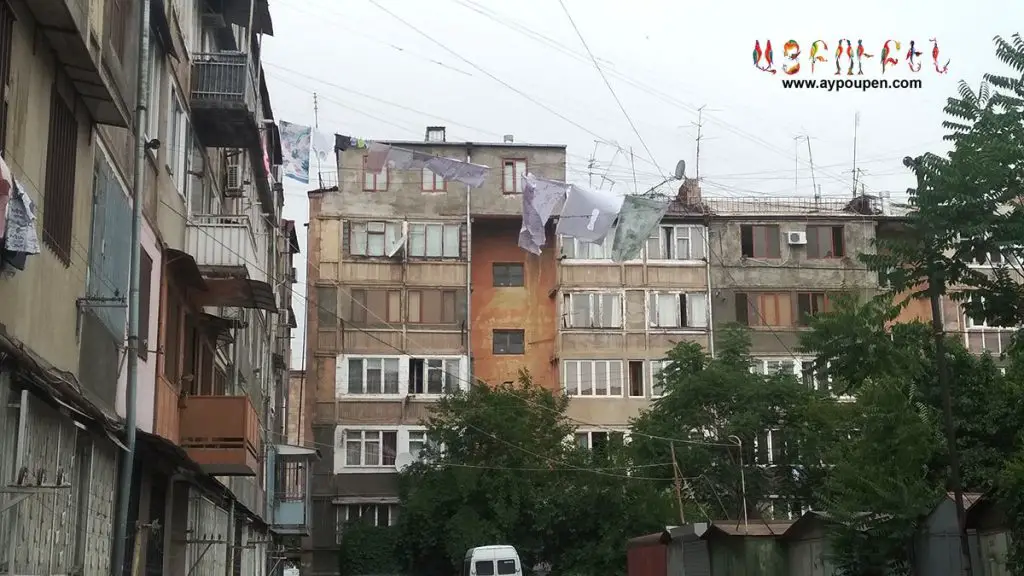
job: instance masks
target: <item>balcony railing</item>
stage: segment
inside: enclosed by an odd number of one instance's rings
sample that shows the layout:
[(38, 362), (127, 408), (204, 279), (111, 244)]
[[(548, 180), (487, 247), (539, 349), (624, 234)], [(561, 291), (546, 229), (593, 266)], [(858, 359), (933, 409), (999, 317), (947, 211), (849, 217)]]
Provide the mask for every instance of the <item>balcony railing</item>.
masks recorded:
[(259, 91), (256, 79), (256, 73), (250, 55), (242, 52), (197, 53), (193, 60), (191, 80), (191, 105), (193, 112), (193, 122), (201, 142), (210, 147), (233, 147), (251, 149), (260, 149), (259, 125), (257, 120), (259, 109)]
[(283, 534), (308, 535), (311, 527), (310, 517), (311, 503), (310, 493), (311, 483), (310, 469), (315, 452), (311, 450), (298, 447), (282, 445), (278, 446), (275, 460), (274, 489), (272, 495), (273, 514), (272, 523), (276, 532)]
[(260, 243), (247, 215), (193, 215), (188, 222), (186, 236), (186, 246), (188, 253), (193, 256), (200, 267), (213, 267), (225, 269), (233, 269), (239, 276), (243, 275), (252, 280), (267, 281), (264, 268), (260, 262)]
[(248, 396), (190, 396), (183, 399), (180, 420), (181, 445), (192, 459), (209, 474), (227, 476), (255, 476), (260, 472), (261, 445), (258, 416)]

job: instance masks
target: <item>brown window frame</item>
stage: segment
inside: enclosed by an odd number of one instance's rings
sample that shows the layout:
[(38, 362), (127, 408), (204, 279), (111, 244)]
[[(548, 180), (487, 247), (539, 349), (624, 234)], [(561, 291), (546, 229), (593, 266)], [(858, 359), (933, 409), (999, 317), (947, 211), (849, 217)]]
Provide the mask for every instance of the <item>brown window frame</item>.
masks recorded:
[(128, 14), (131, 12), (125, 7), (126, 0), (107, 0), (107, 20), (105, 26), (109, 26), (109, 37), (111, 46), (120, 59), (126, 56), (126, 46), (128, 31)]
[[(402, 316), (402, 305), (401, 290), (392, 288), (354, 288), (349, 291), (350, 297), (350, 323), (361, 326), (400, 324)], [(373, 310), (370, 301), (370, 293), (384, 292), (384, 308), (383, 313), (379, 314)], [(392, 297), (397, 295), (398, 300), (396, 314), (392, 316), (391, 303)]]
[[(447, 184), (449, 182), (439, 175), (425, 167), (421, 169), (421, 191), (426, 192), (448, 192)], [(427, 174), (430, 174), (433, 178), (431, 187), (427, 188)], [(441, 187), (437, 187), (438, 179), (441, 183)]]
[[(741, 227), (741, 252), (742, 256), (748, 258), (771, 259), (781, 259), (781, 230), (779, 225), (775, 224), (743, 224)], [(763, 240), (763, 246), (767, 249), (767, 253), (759, 254), (757, 250), (758, 243), (756, 241), (761, 236)], [(770, 230), (774, 230), (775, 242), (771, 242)], [(748, 236), (750, 249), (749, 254), (746, 248)]]
[(47, 148), (43, 202), (43, 241), (65, 267), (70, 267), (72, 253), (78, 133), (79, 127), (73, 109), (64, 101), (55, 83), (51, 89), (51, 99)]
[(138, 357), (143, 360), (147, 360), (150, 346), (150, 321), (152, 282), (153, 261), (146, 250), (142, 249), (140, 253), (140, 280), (138, 328)]
[[(387, 192), (390, 186), (390, 167), (385, 165), (380, 172), (373, 173), (369, 172), (366, 166), (369, 156), (364, 154), (362, 162), (362, 190), (365, 192)], [(382, 173), (384, 173), (385, 185), (382, 189), (378, 187), (379, 183), (378, 178)], [(372, 175), (373, 179), (373, 184), (372, 188), (367, 188), (367, 176)]]
[[(515, 163), (522, 161), (525, 166), (524, 173), (529, 173), (529, 162), (528, 158), (522, 157), (509, 157), (507, 158), (502, 158), (502, 193), (509, 195), (521, 194), (523, 192), (519, 189), (519, 181), (520, 175), (515, 172)], [(510, 161), (512, 164), (513, 175), (512, 182), (512, 191), (506, 187), (506, 170), (508, 170)]]
[[(795, 322), (793, 311), (793, 301), (792, 294), (788, 292), (737, 292), (735, 296), (736, 319), (738, 323), (753, 327), (775, 328), (792, 327)], [(765, 311), (769, 302), (774, 310), (774, 316), (781, 323), (769, 324), (765, 320), (771, 316)], [(788, 318), (788, 323), (781, 321)]]
[[(845, 226), (839, 225), (808, 225), (806, 231), (808, 242), (807, 258), (814, 260), (828, 260), (841, 259), (846, 257), (845, 231)], [(828, 249), (822, 251), (823, 247), (820, 242), (823, 230), (827, 230), (828, 245)], [(817, 251), (812, 253), (812, 247), (816, 248)], [(812, 244), (812, 237), (814, 240)]]
[[(831, 308), (831, 302), (830, 293), (823, 291), (803, 291), (795, 293), (795, 314), (794, 321), (797, 326), (804, 327), (809, 326), (811, 317), (817, 314), (828, 312)], [(803, 310), (803, 303), (806, 299), (808, 311), (804, 314)], [(816, 311), (815, 308), (821, 308)]]

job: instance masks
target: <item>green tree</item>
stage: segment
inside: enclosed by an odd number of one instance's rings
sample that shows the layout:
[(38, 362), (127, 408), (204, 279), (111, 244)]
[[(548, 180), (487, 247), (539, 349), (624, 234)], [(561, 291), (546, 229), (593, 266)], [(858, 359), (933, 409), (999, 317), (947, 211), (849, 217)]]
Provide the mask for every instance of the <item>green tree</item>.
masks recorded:
[(751, 371), (749, 332), (732, 326), (721, 333), (716, 358), (711, 359), (697, 343), (680, 343), (667, 355), (671, 363), (659, 374), (664, 395), (632, 422), (633, 437), (630, 445), (637, 463), (663, 463), (659, 475), (672, 479), (673, 447), (682, 477), (690, 477), (687, 496), (698, 504), (707, 517), (740, 519), (744, 513), (743, 494), (745, 489), (748, 517), (755, 518), (761, 515), (758, 505), (769, 501), (769, 496), (780, 497), (780, 504), (812, 506), (818, 501), (825, 471), (820, 464), (826, 448), (838, 439), (837, 431), (842, 425), (846, 408), (827, 395), (819, 393), (790, 374), (762, 375)]

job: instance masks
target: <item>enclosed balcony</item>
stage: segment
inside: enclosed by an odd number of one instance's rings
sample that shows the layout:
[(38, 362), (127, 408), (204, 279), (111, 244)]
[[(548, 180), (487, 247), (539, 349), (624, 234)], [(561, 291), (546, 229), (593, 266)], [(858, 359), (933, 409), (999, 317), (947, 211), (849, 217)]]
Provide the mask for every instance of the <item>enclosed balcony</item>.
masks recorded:
[(194, 215), (187, 224), (186, 237), (186, 249), (194, 258), (201, 271), (223, 277), (245, 278), (262, 282), (267, 282), (265, 268), (260, 264), (263, 244), (258, 237), (248, 215)]
[(290, 445), (277, 445), (269, 453), (273, 461), (273, 484), (269, 493), (273, 510), (271, 527), (275, 533), (282, 534), (308, 536), (311, 528), (311, 480), (310, 467), (313, 461), (319, 459), (318, 450)]
[(261, 443), (258, 416), (248, 396), (186, 396), (181, 401), (180, 424), (180, 445), (195, 462), (208, 474), (224, 476), (256, 476), (260, 470)]
[(193, 62), (191, 80), (191, 105), (193, 125), (200, 141), (208, 147), (221, 148), (239, 148), (249, 150), (262, 150), (259, 117), (260, 103), (256, 72), (250, 55), (242, 52), (196, 53)]

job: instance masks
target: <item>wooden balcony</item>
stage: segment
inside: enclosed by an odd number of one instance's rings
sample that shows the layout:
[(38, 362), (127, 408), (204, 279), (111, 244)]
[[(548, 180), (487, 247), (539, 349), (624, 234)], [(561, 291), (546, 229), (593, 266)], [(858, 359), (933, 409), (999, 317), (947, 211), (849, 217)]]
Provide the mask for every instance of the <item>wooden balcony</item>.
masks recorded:
[(199, 139), (206, 146), (217, 148), (237, 148), (256, 151), (262, 149), (259, 116), (260, 100), (255, 71), (250, 55), (242, 52), (214, 52), (194, 55), (191, 78), (191, 104), (193, 125)]
[(180, 396), (178, 388), (160, 374), (157, 378), (155, 401), (155, 414), (154, 433), (176, 444), (180, 442), (180, 415), (179, 400)]
[(258, 416), (248, 396), (188, 396), (183, 399), (180, 415), (180, 445), (206, 473), (223, 476), (255, 476), (259, 474), (261, 463), (261, 443)]

